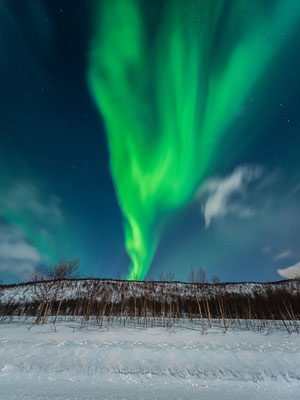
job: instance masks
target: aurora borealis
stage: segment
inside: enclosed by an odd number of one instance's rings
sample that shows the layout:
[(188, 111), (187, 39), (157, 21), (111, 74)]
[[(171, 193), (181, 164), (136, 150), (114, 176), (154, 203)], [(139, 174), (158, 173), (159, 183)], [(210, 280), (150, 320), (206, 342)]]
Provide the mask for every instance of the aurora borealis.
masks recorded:
[(119, 277), (130, 279), (158, 278), (160, 273), (173, 270), (177, 279), (186, 280), (190, 266), (202, 265), (209, 276), (217, 274), (224, 280), (254, 280), (279, 279), (278, 269), (282, 270), (300, 262), (299, 194), (300, 66), (300, 1), (228, 0), (110, 0), (69, 1), (65, 0), (38, 0), (30, 3), (23, 0), (4, 1), (0, 3), (1, 103), (0, 130), (0, 280), (14, 282), (26, 279), (34, 268), (43, 268), (63, 257), (80, 257), (82, 276)]
[(126, 248), (132, 261), (129, 278), (143, 279), (146, 275), (160, 238), (163, 218), (189, 201), (197, 188), (220, 158), (224, 157), (222, 149), (224, 141), (235, 134), (234, 142), (240, 138), (243, 129), (230, 128), (237, 112), (256, 85), (256, 91), (263, 90), (262, 77), (285, 38), (281, 32), (298, 22), (300, 14), (300, 1), (292, 1), (287, 5), (286, 0), (275, 2), (273, 6), (264, 6), (265, 2), (193, 0), (161, 2), (154, 12), (153, 23), (149, 26), (147, 21), (150, 5), (146, 2), (135, 0), (113, 0), (109, 2), (95, 2), (95, 24), (97, 31), (91, 45), (89, 80), (91, 90), (105, 120), (111, 159), (111, 167), (117, 194), (125, 219), (125, 234)]

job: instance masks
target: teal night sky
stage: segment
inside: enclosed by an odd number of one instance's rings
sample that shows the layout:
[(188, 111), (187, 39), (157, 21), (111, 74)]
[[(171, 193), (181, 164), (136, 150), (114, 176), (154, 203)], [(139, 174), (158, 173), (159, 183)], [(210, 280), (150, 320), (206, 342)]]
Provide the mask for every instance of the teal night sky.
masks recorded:
[(204, 268), (208, 276), (217, 275), (224, 281), (264, 281), (295, 277), (300, 271), (300, 0), (249, 1), (219, 0), (160, 0), (156, 2), (145, 0), (82, 1), (78, 0), (1, 0), (0, 5), (0, 279), (5, 283), (25, 281), (36, 268), (43, 269), (63, 257), (80, 259), (81, 274), (86, 277), (144, 279), (157, 279), (161, 273), (173, 270), (177, 280), (186, 280), (191, 266)]

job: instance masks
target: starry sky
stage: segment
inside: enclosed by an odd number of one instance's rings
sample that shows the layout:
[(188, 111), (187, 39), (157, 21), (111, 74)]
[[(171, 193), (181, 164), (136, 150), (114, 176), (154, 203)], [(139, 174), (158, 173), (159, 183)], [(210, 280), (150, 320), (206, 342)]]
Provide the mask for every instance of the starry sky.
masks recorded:
[(177, 280), (187, 280), (190, 268), (203, 267), (209, 277), (217, 275), (224, 281), (264, 281), (295, 277), (300, 271), (300, 27), (300, 0), (249, 1), (219, 0), (160, 0), (155, 3), (145, 0), (80, 1), (76, 0), (1, 0), (0, 5), (0, 279), (5, 283), (26, 281), (36, 268), (45, 269), (63, 257), (80, 259), (81, 276), (87, 277), (141, 279), (158, 279), (159, 275), (172, 269)]

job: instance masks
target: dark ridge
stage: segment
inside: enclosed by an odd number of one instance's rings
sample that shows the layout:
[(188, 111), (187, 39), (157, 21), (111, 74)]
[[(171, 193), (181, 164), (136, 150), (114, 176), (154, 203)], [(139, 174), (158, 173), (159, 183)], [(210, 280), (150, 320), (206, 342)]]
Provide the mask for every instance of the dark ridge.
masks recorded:
[[(169, 283), (191, 285), (195, 285), (195, 283), (175, 280), (173, 281), (148, 280), (144, 281), (130, 280), (121, 279), (99, 278), (91, 278), (88, 277), (84, 278), (60, 279), (55, 281), (89, 281), (112, 282), (125, 282), (144, 283), (148, 283), (150, 282), (158, 284), (159, 283)], [(200, 285), (215, 286), (238, 285), (247, 285), (251, 284), (266, 285), (274, 285), (281, 284), (298, 281), (300, 279), (286, 279), (277, 281), (257, 282), (251, 281), (235, 282), (231, 282), (209, 283), (210, 282), (204, 283), (195, 282)], [(34, 285), (38, 283), (45, 282), (52, 282), (52, 280), (46, 280), (38, 281), (33, 282), (33, 281), (24, 282), (8, 284), (0, 284), (0, 288), (9, 288)]]

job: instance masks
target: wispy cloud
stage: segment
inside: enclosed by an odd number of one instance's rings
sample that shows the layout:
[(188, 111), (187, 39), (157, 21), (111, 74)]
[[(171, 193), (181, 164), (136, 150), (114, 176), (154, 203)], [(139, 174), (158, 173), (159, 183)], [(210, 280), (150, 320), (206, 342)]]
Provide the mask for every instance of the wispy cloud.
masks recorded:
[(46, 198), (43, 195), (42, 191), (38, 185), (28, 180), (15, 182), (9, 186), (9, 188), (1, 193), (0, 198), (0, 214), (8, 211), (13, 212), (25, 212), (29, 215), (34, 216), (35, 219), (50, 219), (56, 223), (60, 223), (63, 219), (62, 213), (60, 207), (60, 200), (57, 196), (51, 195)]
[(289, 250), (281, 252), (274, 256), (273, 260), (276, 261), (277, 261), (289, 258), (292, 256), (292, 252)]
[(284, 269), (278, 269), (277, 271), (279, 275), (287, 279), (300, 278), (300, 262), (297, 263)]
[(29, 276), (40, 264), (42, 260), (41, 256), (36, 248), (26, 242), (25, 238), (20, 231), (6, 224), (4, 225), (0, 225), (0, 272), (9, 274), (15, 277), (19, 280), (23, 280), (29, 277)]
[(210, 225), (213, 220), (225, 216), (226, 214), (233, 213), (233, 214), (243, 218), (249, 218), (256, 214), (254, 209), (243, 204), (242, 200), (242, 196), (246, 191), (249, 184), (260, 177), (262, 173), (262, 168), (257, 166), (242, 166), (237, 168), (230, 174), (224, 177), (218, 177), (207, 180), (198, 190), (197, 197), (203, 204), (202, 209), (204, 216), (206, 229)]
[(36, 183), (28, 179), (8, 181), (1, 189), (0, 196), (0, 216), (7, 226), (4, 230), (0, 221), (0, 227), (2, 230), (0, 233), (0, 272), (15, 276), (20, 279), (26, 278), (36, 267), (42, 263), (47, 263), (52, 261), (65, 243), (58, 240), (58, 236), (63, 232), (64, 224), (64, 219), (59, 198), (48, 191), (43, 184)]

